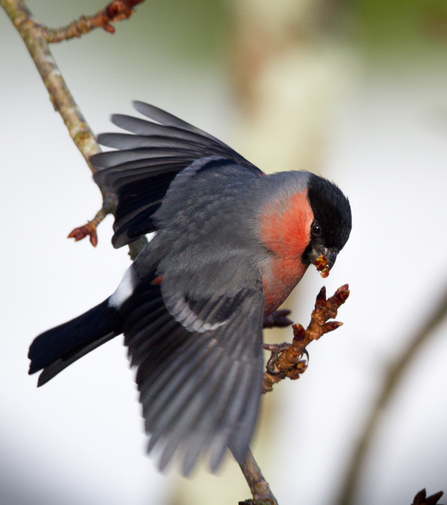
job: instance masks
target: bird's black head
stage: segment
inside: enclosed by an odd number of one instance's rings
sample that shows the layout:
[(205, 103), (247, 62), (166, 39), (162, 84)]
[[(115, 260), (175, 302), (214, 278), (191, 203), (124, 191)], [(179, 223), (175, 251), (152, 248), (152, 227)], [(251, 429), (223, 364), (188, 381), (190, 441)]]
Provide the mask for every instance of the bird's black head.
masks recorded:
[(303, 255), (303, 262), (315, 264), (323, 277), (327, 276), (334, 263), (339, 252), (345, 245), (349, 237), (352, 225), (351, 208), (348, 200), (337, 186), (324, 178), (311, 174), (308, 186), (308, 196), (314, 217), (311, 227), (311, 240)]

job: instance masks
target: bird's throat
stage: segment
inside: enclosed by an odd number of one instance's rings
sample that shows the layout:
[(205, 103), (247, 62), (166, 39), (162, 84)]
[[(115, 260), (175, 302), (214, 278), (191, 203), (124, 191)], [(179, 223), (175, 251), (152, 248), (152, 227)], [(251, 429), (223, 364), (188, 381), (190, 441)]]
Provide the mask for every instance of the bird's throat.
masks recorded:
[(265, 316), (267, 316), (282, 304), (296, 285), (300, 281), (308, 267), (302, 263), (302, 256), (310, 240), (310, 228), (313, 220), (313, 216), (306, 190), (293, 195), (287, 200), (277, 200), (266, 205), (260, 216), (260, 225), (259, 232), (261, 241), (271, 254), (268, 261), (262, 267), (262, 272), (265, 300)]
[(286, 299), (292, 290), (298, 283), (301, 279), (309, 266), (303, 264), (300, 259), (282, 259), (276, 259), (271, 262), (268, 269), (263, 273), (263, 283), (265, 302), (264, 317), (268, 316), (277, 309)]

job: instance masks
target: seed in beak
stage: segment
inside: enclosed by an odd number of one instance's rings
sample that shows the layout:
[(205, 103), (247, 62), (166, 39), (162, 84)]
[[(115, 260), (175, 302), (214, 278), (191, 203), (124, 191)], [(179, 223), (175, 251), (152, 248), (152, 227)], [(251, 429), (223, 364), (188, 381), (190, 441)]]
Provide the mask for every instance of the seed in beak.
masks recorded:
[(329, 268), (327, 260), (324, 255), (325, 254), (320, 254), (320, 256), (315, 260), (313, 264), (315, 265), (318, 272), (320, 272), (321, 277), (324, 278), (328, 277), (329, 273)]

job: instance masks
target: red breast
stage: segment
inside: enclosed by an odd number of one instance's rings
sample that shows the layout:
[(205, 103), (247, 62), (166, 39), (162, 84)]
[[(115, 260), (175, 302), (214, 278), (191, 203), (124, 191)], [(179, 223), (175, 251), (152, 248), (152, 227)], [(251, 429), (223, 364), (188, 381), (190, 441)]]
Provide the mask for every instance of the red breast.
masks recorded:
[(280, 306), (303, 276), (308, 266), (303, 264), (301, 258), (310, 240), (310, 231), (314, 216), (307, 195), (307, 189), (294, 195), (287, 200), (273, 202), (266, 205), (260, 215), (260, 223), (259, 232), (262, 243), (271, 253), (271, 257), (261, 268), (264, 289), (265, 303), (265, 318)]

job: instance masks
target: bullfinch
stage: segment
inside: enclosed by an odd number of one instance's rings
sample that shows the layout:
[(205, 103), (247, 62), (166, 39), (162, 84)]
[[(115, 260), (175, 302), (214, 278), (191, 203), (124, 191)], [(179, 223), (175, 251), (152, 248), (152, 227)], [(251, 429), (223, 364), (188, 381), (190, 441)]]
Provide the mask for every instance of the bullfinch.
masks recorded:
[(100, 170), (93, 176), (97, 184), (111, 188), (118, 198), (112, 243), (117, 249), (153, 231), (154, 236), (126, 272), (116, 291), (107, 299), (81, 316), (38, 335), (30, 346), (30, 375), (43, 369), (37, 385), (41, 386), (79, 358), (122, 333), (132, 365), (137, 368), (136, 376), (146, 431), (150, 437), (148, 449), (159, 448), (159, 468), (163, 470), (177, 452), (181, 456), (183, 474), (188, 475), (200, 456), (207, 455), (212, 472), (217, 469), (228, 447), (240, 464), (246, 456), (259, 412), (263, 373), (263, 321), (283, 303), (312, 263), (325, 277), (350, 236), (351, 226), (350, 204), (339, 188), (328, 180), (305, 171), (292, 171), (267, 175), (228, 146), (207, 133), (152, 105), (135, 101), (134, 108), (150, 120), (113, 114), (112, 123), (131, 133), (107, 133), (99, 136), (98, 143), (118, 150), (93, 155), (90, 162)]

